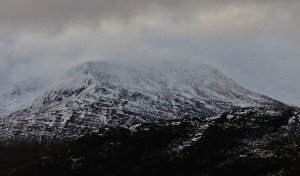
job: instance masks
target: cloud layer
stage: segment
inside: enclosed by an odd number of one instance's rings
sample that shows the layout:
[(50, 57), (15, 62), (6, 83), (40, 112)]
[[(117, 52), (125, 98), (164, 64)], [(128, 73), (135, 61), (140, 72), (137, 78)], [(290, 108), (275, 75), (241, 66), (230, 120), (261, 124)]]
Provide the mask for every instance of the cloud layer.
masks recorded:
[(104, 0), (0, 0), (0, 87), (19, 80), (38, 75), (50, 78), (55, 78), (72, 66), (88, 60), (125, 60), (132, 63), (136, 60), (189, 59), (207, 63), (216, 67), (241, 84), (250, 89), (273, 97), (289, 103), (300, 105), (300, 50), (300, 23), (298, 19), (300, 15), (300, 2), (296, 0), (283, 1), (279, 0), (252, 0), (246, 1), (232, 0)]

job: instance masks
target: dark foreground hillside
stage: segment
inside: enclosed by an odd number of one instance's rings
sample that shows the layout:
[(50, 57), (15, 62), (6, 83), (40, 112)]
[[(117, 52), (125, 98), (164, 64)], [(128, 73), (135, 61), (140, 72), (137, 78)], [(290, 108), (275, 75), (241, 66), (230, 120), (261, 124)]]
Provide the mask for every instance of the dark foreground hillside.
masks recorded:
[(265, 108), (253, 109), (240, 109), (224, 114), (219, 117), (202, 120), (196, 119), (184, 119), (159, 123), (145, 124), (115, 128), (101, 128), (98, 133), (90, 134), (73, 141), (33, 141), (29, 142), (21, 141), (2, 142), (0, 149), (0, 175), (20, 176), (27, 175), (50, 176), (59, 175), (155, 175), (206, 175), (210, 176), (217, 175), (284, 175), (300, 175), (300, 116), (298, 111), (291, 109), (281, 109)]

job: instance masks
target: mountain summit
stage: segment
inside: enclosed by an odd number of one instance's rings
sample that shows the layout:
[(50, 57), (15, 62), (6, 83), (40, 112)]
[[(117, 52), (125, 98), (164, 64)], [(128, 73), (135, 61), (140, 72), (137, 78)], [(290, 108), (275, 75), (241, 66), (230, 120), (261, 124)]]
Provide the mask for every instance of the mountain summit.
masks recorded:
[[(2, 124), (4, 131), (0, 131), (2, 134), (13, 135), (13, 133), (20, 133), (23, 135), (34, 134), (51, 136), (55, 133), (60, 132), (73, 136), (88, 131), (93, 131), (104, 125), (111, 125), (113, 126), (174, 119), (185, 117), (190, 117), (203, 118), (219, 114), (234, 108), (245, 107), (282, 106), (283, 104), (272, 99), (250, 91), (240, 86), (217, 70), (208, 65), (190, 62), (179, 62), (163, 61), (165, 62), (145, 63), (86, 62), (70, 70), (64, 75), (62, 79), (44, 89), (37, 94), (35, 94), (34, 101), (30, 101), (22, 110), (10, 111), (10, 115), (2, 117)], [(15, 128), (24, 130), (16, 132)]]

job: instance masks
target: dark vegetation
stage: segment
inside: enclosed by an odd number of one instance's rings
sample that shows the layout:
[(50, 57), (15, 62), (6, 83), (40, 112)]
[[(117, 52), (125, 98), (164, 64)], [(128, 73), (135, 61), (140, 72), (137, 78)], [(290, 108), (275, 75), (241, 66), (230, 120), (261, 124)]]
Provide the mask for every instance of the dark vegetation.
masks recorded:
[[(293, 109), (274, 110), (280, 113), (271, 116), (263, 113), (265, 109), (243, 109), (223, 114), (220, 118), (203, 120), (195, 119), (184, 119), (173, 121), (144, 124), (131, 129), (125, 127), (111, 128), (100, 128), (99, 132), (87, 135), (75, 140), (60, 142), (62, 141), (13, 141), (0, 144), (0, 175), (19, 176), (27, 175), (34, 176), (55, 176), (82, 175), (86, 176), (93, 175), (206, 175), (210, 176), (219, 175), (260, 175), (264, 176), (271, 175), (293, 176), (300, 175), (299, 142), (300, 136), (298, 131), (299, 123), (297, 119), (290, 123), (290, 118), (296, 114)], [(198, 136), (197, 140), (192, 140)]]

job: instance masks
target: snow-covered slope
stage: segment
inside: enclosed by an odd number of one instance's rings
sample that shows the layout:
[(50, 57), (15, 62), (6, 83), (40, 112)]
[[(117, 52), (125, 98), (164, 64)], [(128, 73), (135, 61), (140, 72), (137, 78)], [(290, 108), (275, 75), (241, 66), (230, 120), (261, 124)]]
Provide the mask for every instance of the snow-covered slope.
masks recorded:
[(16, 111), (3, 119), (2, 129), (7, 129), (11, 134), (11, 129), (22, 129), (16, 133), (27, 134), (36, 133), (43, 135), (42, 133), (62, 132), (71, 135), (75, 135), (87, 131), (92, 131), (102, 125), (114, 125), (138, 123), (148, 121), (154, 121), (171, 119), (183, 117), (206, 117), (214, 115), (230, 110), (235, 107), (280, 106), (283, 104), (264, 96), (249, 91), (238, 85), (233, 81), (225, 76), (217, 70), (207, 65), (190, 62), (176, 62), (166, 61), (157, 63), (130, 63), (88, 62), (80, 65), (68, 71), (66, 75), (59, 81), (52, 85), (35, 97), (34, 101), (28, 103), (26, 108)]
[(227, 175), (234, 176), (238, 175), (249, 176), (257, 175), (262, 176), (299, 176), (300, 126), (300, 111), (290, 108), (260, 107), (262, 108), (240, 108), (212, 118), (201, 119), (195, 118), (186, 118), (154, 123), (147, 123), (124, 126), (101, 128), (95, 133), (74, 140), (61, 142), (48, 140), (28, 143), (28, 139), (20, 141), (6, 142), (2, 146), (0, 140), (0, 175), (26, 175), (35, 176), (68, 175), (143, 175), (147, 176), (158, 175), (203, 175), (210, 176)]

